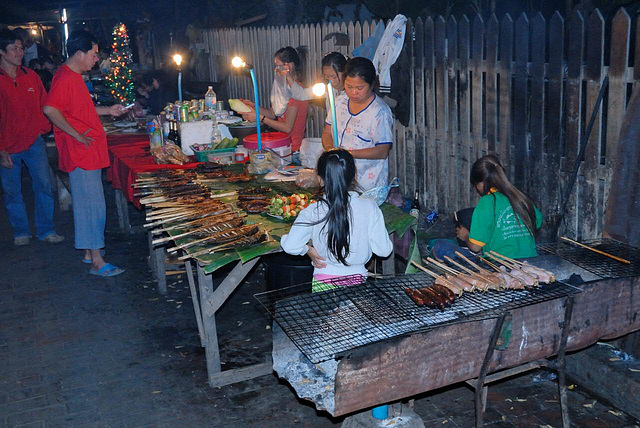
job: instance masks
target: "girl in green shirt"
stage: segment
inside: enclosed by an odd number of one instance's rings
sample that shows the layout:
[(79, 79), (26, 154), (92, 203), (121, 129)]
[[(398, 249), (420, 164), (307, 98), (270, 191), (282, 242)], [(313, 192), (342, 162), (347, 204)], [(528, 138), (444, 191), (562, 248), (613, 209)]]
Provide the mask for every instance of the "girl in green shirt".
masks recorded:
[(492, 155), (487, 155), (479, 159), (473, 164), (471, 172), (471, 183), (482, 196), (474, 210), (471, 222), (471, 231), (461, 226), (457, 227), (456, 232), (457, 237), (466, 244), (471, 251), (477, 252), (481, 250), (485, 253), (493, 250), (505, 256), (513, 258), (537, 257), (534, 234), (542, 226), (542, 215), (530, 198), (510, 183), (498, 158)]

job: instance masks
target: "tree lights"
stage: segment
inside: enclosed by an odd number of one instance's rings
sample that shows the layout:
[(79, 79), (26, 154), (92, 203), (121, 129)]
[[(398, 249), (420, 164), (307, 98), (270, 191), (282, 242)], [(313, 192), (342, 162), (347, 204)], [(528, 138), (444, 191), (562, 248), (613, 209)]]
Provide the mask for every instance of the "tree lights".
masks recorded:
[(134, 87), (131, 68), (132, 61), (132, 53), (129, 44), (129, 38), (126, 27), (123, 23), (119, 23), (114, 27), (113, 34), (113, 40), (111, 45), (112, 51), (109, 59), (112, 65), (111, 71), (106, 77), (108, 87), (111, 94), (117, 102), (125, 104), (132, 103), (135, 99)]

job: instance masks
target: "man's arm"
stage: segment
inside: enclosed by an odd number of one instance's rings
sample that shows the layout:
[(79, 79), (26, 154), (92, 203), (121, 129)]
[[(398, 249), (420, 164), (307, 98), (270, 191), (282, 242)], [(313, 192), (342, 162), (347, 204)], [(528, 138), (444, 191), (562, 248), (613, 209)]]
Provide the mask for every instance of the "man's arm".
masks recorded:
[(82, 144), (83, 144), (88, 148), (94, 140), (86, 135), (92, 129), (88, 129), (84, 134), (79, 133), (76, 129), (71, 126), (64, 116), (59, 110), (54, 107), (50, 106), (43, 106), (43, 112), (55, 126), (75, 139)]
[(97, 106), (95, 107), (98, 114), (99, 115), (111, 115), (117, 117), (121, 115), (125, 112), (122, 105), (121, 104), (118, 104), (107, 107), (101, 106)]
[(334, 146), (334, 142), (333, 141), (331, 125), (325, 124), (322, 135), (321, 139), (323, 147), (325, 151), (331, 150)]

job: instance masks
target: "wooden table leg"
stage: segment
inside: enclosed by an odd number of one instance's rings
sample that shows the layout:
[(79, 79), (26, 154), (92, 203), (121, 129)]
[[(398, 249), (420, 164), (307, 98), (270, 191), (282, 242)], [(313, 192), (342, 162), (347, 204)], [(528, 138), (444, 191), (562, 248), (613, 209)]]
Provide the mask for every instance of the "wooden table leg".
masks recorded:
[(118, 189), (114, 189), (116, 205), (119, 224), (120, 230), (126, 233), (131, 233), (131, 226), (129, 218), (128, 203), (122, 191)]
[(154, 254), (154, 268), (157, 285), (158, 292), (164, 296), (167, 292), (166, 275), (165, 256), (165, 246), (158, 246), (153, 250)]
[(395, 251), (393, 250), (390, 255), (390, 256), (384, 259), (382, 259), (382, 274), (386, 276), (389, 275), (395, 275)]
[(153, 240), (153, 233), (149, 230), (147, 234), (148, 236), (149, 259), (149, 268), (151, 271), (153, 280), (157, 280), (156, 273), (156, 267), (154, 246), (152, 242)]
[(185, 268), (192, 298), (192, 301), (198, 329), (199, 335), (201, 342), (201, 346), (205, 348), (206, 342), (206, 338), (202, 323), (202, 316), (200, 308), (200, 301), (193, 274), (192, 265), (191, 260), (185, 260)]
[(220, 355), (217, 334), (217, 329), (215, 317), (215, 312), (205, 311), (204, 308), (213, 294), (213, 279), (211, 275), (205, 274), (203, 267), (197, 265), (197, 276), (203, 310), (202, 313), (202, 322), (205, 333), (205, 351), (207, 368), (207, 372), (211, 384), (211, 376), (221, 372)]
[(244, 264), (239, 262), (214, 291), (213, 282), (211, 275), (205, 275), (203, 267), (197, 266), (198, 283), (200, 290), (202, 325), (206, 339), (205, 354), (206, 354), (209, 383), (211, 387), (218, 387), (273, 373), (271, 357), (262, 363), (236, 369), (221, 371), (220, 356), (217, 333), (215, 314), (238, 286), (259, 260), (258, 257)]

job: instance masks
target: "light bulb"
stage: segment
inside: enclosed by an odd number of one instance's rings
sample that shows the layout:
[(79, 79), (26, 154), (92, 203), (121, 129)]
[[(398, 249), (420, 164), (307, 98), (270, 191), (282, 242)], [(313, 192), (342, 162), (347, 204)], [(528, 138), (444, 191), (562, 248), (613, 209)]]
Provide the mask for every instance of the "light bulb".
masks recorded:
[(242, 58), (238, 57), (234, 57), (231, 62), (232, 62), (233, 67), (239, 68), (241, 67), (245, 67), (246, 65), (246, 64)]
[(179, 54), (175, 54), (173, 57), (174, 62), (179, 66), (181, 65), (182, 60), (182, 56)]
[(319, 97), (324, 95), (326, 91), (326, 85), (323, 83), (318, 83), (313, 86), (312, 91), (315, 96)]

